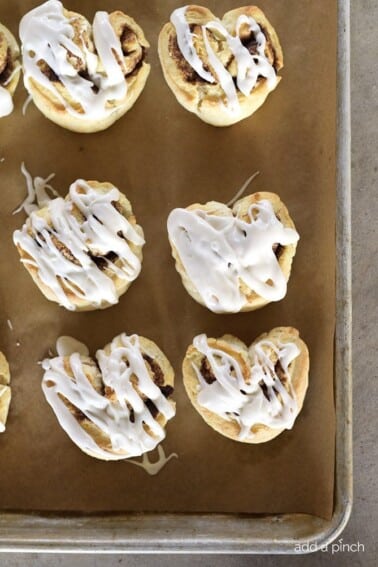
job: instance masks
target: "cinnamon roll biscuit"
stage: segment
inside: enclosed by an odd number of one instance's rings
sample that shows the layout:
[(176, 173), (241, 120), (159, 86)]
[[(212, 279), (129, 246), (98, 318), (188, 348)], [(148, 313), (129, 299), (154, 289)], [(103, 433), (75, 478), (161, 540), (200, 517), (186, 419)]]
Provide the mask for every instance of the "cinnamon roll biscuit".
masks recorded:
[(59, 197), (50, 201), (41, 209), (32, 211), (21, 230), (14, 231), (13, 239), (24, 265), (42, 292), (49, 300), (57, 302), (69, 310), (81, 311), (99, 309), (114, 305), (140, 273), (144, 241), (143, 230), (137, 223), (129, 201), (113, 184), (93, 181), (76, 180), (71, 186), (65, 199)]
[(194, 204), (185, 209), (177, 208), (170, 213), (167, 224), (169, 239), (177, 270), (181, 276), (184, 287), (195, 300), (215, 313), (234, 313), (258, 309), (272, 301), (281, 300), (286, 294), (291, 267), (299, 236), (286, 207), (275, 193), (260, 192), (245, 197), (237, 201), (231, 209), (225, 204), (214, 201), (203, 204)]
[(204, 335), (197, 336), (187, 351), (183, 364), (184, 384), (191, 402), (206, 422), (216, 431), (229, 438), (246, 443), (261, 443), (273, 439), (286, 429), (291, 429), (302, 407), (308, 384), (309, 356), (307, 347), (296, 329), (289, 327), (279, 327), (258, 337), (249, 348), (240, 340), (230, 335), (226, 335), (218, 339), (208, 338)]
[(8, 414), (11, 398), (11, 389), (9, 385), (10, 381), (10, 372), (8, 363), (5, 357), (1, 351), (0, 354), (0, 433), (4, 432), (6, 424)]
[(19, 59), (20, 51), (16, 40), (10, 31), (5, 26), (0, 23), (0, 118), (9, 115), (13, 110), (13, 95), (18, 84), (21, 70), (21, 65)]
[(167, 358), (154, 342), (140, 336), (121, 334), (103, 349), (97, 351), (95, 359), (76, 353), (44, 360), (42, 364), (44, 371), (42, 389), (60, 424), (71, 439), (82, 451), (95, 458), (106, 460), (118, 460), (141, 455), (154, 449), (165, 437), (165, 425), (175, 414), (175, 403), (171, 399), (174, 383), (174, 375), (173, 370)]
[(78, 132), (94, 132), (106, 129), (127, 112), (137, 100), (143, 89), (150, 71), (150, 66), (145, 60), (147, 50), (149, 45), (140, 26), (130, 17), (118, 10), (109, 14), (103, 11), (96, 12), (92, 26), (82, 15), (65, 9), (59, 0), (49, 0), (27, 13), (22, 19), (20, 25), (25, 86), (39, 110), (48, 118), (62, 127)]
[(175, 10), (171, 15), (170, 22), (163, 27), (159, 37), (159, 55), (166, 81), (182, 106), (209, 124), (216, 126), (229, 126), (251, 115), (263, 104), (269, 93), (275, 89), (280, 80), (278, 73), (283, 66), (283, 54), (276, 32), (261, 10), (255, 6), (249, 6), (232, 10), (226, 13), (221, 20), (215, 17), (209, 9), (195, 5), (190, 5)]

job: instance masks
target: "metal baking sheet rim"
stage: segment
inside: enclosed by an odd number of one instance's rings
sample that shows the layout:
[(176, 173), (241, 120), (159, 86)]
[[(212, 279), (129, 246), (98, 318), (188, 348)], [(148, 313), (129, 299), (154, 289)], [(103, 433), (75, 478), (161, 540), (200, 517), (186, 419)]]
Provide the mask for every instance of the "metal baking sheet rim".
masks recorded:
[(336, 241), (337, 256), (336, 293), (335, 374), (336, 425), (335, 501), (333, 517), (328, 521), (311, 515), (296, 514), (273, 516), (169, 514), (147, 514), (75, 516), (61, 516), (35, 513), (31, 514), (12, 512), (0, 514), (0, 551), (26, 552), (121, 553), (154, 553), (279, 554), (306, 553), (326, 547), (339, 536), (345, 527), (351, 514), (353, 493), (352, 478), (352, 385), (351, 340), (352, 311), (351, 298), (351, 184), (350, 161), (351, 152), (350, 105), (350, 0), (338, 0), (338, 73), (337, 176), (337, 218)]

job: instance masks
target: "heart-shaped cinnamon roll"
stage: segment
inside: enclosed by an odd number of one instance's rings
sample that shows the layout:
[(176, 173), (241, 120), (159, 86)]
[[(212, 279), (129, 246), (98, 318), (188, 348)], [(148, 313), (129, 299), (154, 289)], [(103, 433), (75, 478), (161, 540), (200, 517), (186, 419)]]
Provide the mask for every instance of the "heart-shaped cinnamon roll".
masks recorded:
[(167, 226), (173, 256), (176, 261), (176, 267), (189, 294), (197, 301), (212, 311), (218, 313), (232, 313), (255, 310), (272, 301), (278, 301), (285, 296), (293, 258), (299, 236), (285, 206), (276, 194), (265, 192), (259, 192), (238, 200), (231, 209), (226, 205), (212, 200), (204, 205), (195, 204), (183, 209), (174, 209), (169, 216)]
[(46, 206), (32, 211), (22, 229), (14, 232), (13, 239), (23, 263), (35, 282), (47, 298), (58, 303), (68, 309), (78, 311), (100, 309), (116, 304), (118, 300), (140, 273), (144, 240), (142, 228), (137, 224), (129, 201), (116, 187), (109, 183), (101, 183), (94, 181), (77, 180), (71, 186), (65, 199), (60, 197), (48, 201)]
[(232, 439), (248, 443), (259, 443), (269, 441), (278, 435), (285, 429), (291, 429), (302, 407), (308, 384), (309, 358), (307, 346), (300, 338), (297, 330), (290, 327), (279, 327), (258, 337), (248, 349), (242, 341), (230, 335), (226, 335), (219, 339), (208, 338), (204, 335), (197, 336), (187, 351), (183, 364), (184, 385), (192, 404), (211, 427), (223, 435)]
[(43, 361), (44, 374), (42, 382), (42, 389), (60, 424), (71, 439), (82, 451), (96, 458), (106, 460), (118, 460), (141, 455), (154, 449), (165, 437), (165, 425), (175, 414), (175, 404), (170, 398), (173, 392), (174, 380), (173, 370), (167, 358), (155, 343), (141, 336), (121, 334), (103, 349), (97, 351), (95, 359), (84, 353), (75, 352), (69, 355), (63, 355)]
[(151, 66), (144, 61), (149, 45), (140, 26), (130, 17), (119, 11), (108, 13), (101, 11), (96, 13), (92, 26), (82, 15), (66, 10), (59, 0), (49, 0), (43, 4), (32, 10), (23, 17), (20, 24), (20, 36), (22, 43), (24, 83), (35, 104), (46, 117), (63, 127), (78, 132), (94, 132), (106, 129), (128, 111), (139, 97), (145, 85)]
[(18, 45), (16, 40), (9, 30), (5, 26), (0, 23), (0, 118), (9, 115), (13, 109), (13, 101), (12, 97), (16, 89), (19, 80), (21, 69), (21, 65), (19, 59), (20, 54)]
[(270, 92), (275, 89), (281, 78), (276, 74), (283, 66), (283, 54), (276, 32), (261, 10), (253, 5), (232, 10), (226, 13), (221, 21), (208, 9), (194, 4), (174, 10), (169, 23), (163, 27), (159, 39), (159, 55), (166, 81), (181, 104), (188, 110), (206, 122), (215, 126), (229, 126), (251, 115), (262, 105)]

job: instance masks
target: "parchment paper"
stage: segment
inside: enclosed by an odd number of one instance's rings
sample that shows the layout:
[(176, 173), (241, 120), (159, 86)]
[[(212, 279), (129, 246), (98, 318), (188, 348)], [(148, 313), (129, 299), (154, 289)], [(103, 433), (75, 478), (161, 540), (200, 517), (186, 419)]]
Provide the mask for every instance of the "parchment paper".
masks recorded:
[[(133, 109), (107, 132), (89, 135), (72, 134), (48, 121), (32, 104), (23, 118), (21, 108), (27, 94), (20, 83), (14, 114), (0, 121), (0, 172), (1, 188), (0, 247), (1, 348), (7, 355), (11, 364), (13, 397), (6, 433), (0, 435), (0, 508), (9, 509), (63, 511), (144, 511), (266, 513), (307, 513), (329, 518), (333, 508), (335, 415), (333, 393), (333, 342), (335, 318), (335, 212), (336, 0), (261, 0), (259, 4), (276, 27), (286, 56), (282, 83), (253, 117), (226, 130), (210, 127), (180, 107), (164, 80), (157, 57), (157, 35), (179, 1), (66, 0), (66, 6), (92, 19), (96, 9), (124, 9), (141, 24), (152, 46), (148, 57), (153, 69), (143, 94)], [(102, 462), (86, 456), (73, 444), (61, 428), (41, 392), (42, 371), (38, 363), (61, 334), (69, 334), (87, 343), (93, 353), (122, 331), (149, 336), (166, 352), (176, 371), (177, 416), (169, 423), (164, 448), (179, 453), (156, 477), (149, 477), (144, 471), (125, 462)], [(80, 314), (70, 313), (45, 299), (20, 263), (11, 235), (26, 220), (23, 213), (12, 217), (11, 212), (23, 199), (27, 190), (20, 169), (22, 160), (33, 175), (45, 176), (55, 171), (54, 187), (64, 196), (71, 182), (78, 178), (111, 181), (128, 196), (146, 236), (142, 274), (116, 307), (102, 311)], [(286, 299), (251, 314), (214, 315), (193, 301), (183, 288), (172, 259), (166, 231), (166, 219), (172, 208), (215, 199), (228, 202), (249, 175), (257, 170), (261, 172), (250, 191), (266, 190), (278, 193), (288, 207), (301, 236)], [(304, 407), (293, 429), (266, 444), (255, 446), (230, 441), (210, 429), (192, 407), (182, 386), (181, 361), (193, 337), (202, 331), (213, 337), (231, 332), (250, 344), (260, 333), (280, 325), (296, 326), (309, 347), (311, 359), (310, 384)], [(0, 20), (17, 35), (19, 18), (39, 2), (0, 0)], [(242, 3), (232, 0), (205, 1), (218, 16)], [(15, 330), (8, 329), (7, 318)]]

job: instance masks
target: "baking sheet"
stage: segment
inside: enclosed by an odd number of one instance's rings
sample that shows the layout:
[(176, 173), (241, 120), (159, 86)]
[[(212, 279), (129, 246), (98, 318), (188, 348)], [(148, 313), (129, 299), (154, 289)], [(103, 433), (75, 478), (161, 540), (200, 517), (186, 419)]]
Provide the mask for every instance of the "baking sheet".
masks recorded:
[[(3, 199), (0, 215), (0, 262), (1, 347), (11, 361), (13, 397), (6, 434), (0, 436), (0, 505), (2, 509), (97, 512), (113, 511), (273, 513), (305, 513), (331, 518), (333, 501), (335, 415), (333, 397), (333, 342), (335, 319), (335, 240), (336, 1), (263, 0), (259, 4), (280, 34), (285, 57), (282, 83), (253, 117), (228, 129), (214, 129), (181, 108), (165, 83), (156, 54), (157, 34), (173, 9), (182, 3), (175, 1), (128, 2), (71, 0), (66, 6), (92, 18), (96, 9), (124, 9), (141, 24), (152, 46), (148, 56), (153, 68), (144, 92), (134, 108), (107, 132), (90, 135), (71, 134), (48, 121), (31, 105), (23, 118), (20, 109), (27, 95), (22, 86), (18, 89), (15, 114), (0, 121), (0, 175)], [(149, 477), (144, 471), (125, 462), (104, 463), (83, 455), (64, 434), (44, 399), (40, 388), (41, 370), (37, 363), (64, 333), (85, 341), (93, 352), (122, 331), (139, 333), (153, 339), (166, 352), (176, 371), (177, 416), (167, 426), (166, 452), (177, 451), (180, 459), (170, 461), (157, 477)], [(128, 196), (146, 236), (142, 274), (117, 305), (105, 311), (80, 314), (70, 313), (45, 300), (20, 263), (10, 235), (24, 222), (24, 216), (9, 214), (25, 196), (25, 184), (19, 168), (23, 160), (33, 175), (57, 174), (53, 184), (65, 196), (70, 183), (79, 177), (113, 182)], [(301, 236), (286, 299), (256, 312), (237, 315), (215, 315), (194, 302), (186, 293), (175, 270), (166, 233), (166, 218), (173, 207), (214, 199), (227, 202), (252, 172), (261, 171), (251, 190), (276, 191), (286, 203)], [(205, 331), (210, 337), (232, 332), (248, 343), (262, 332), (279, 325), (296, 325), (309, 346), (311, 359), (310, 384), (305, 405), (293, 429), (265, 445), (250, 446), (225, 439), (208, 427), (190, 404), (182, 386), (181, 361), (194, 335)], [(40, 2), (20, 1), (10, 9), (7, 1), (0, 0), (0, 18), (15, 34), (21, 15)], [(206, 3), (218, 16), (240, 2), (220, 0)], [(7, 319), (11, 320), (14, 330), (8, 328)]]

